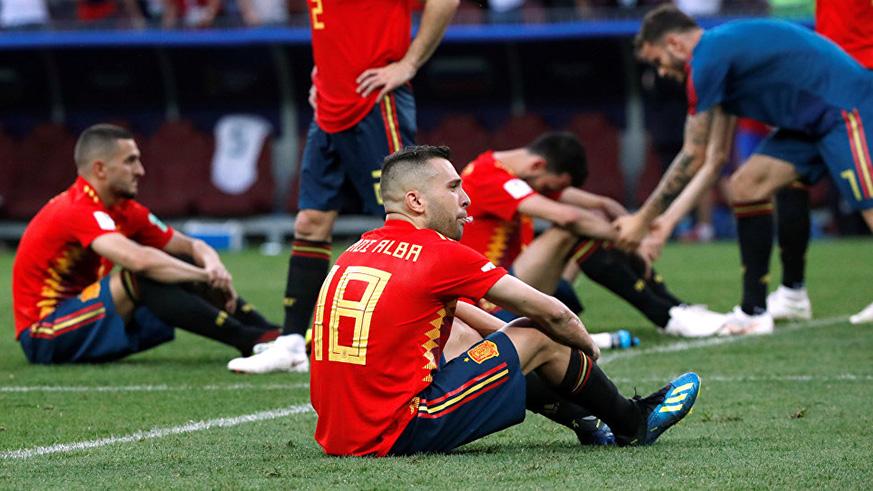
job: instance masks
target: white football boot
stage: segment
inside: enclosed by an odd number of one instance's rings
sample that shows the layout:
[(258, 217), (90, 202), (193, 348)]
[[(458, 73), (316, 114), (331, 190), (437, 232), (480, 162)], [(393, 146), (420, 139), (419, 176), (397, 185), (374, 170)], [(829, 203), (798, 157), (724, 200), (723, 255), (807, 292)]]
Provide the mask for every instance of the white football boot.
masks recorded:
[(718, 331), (719, 336), (758, 335), (772, 334), (774, 330), (774, 321), (772, 316), (767, 312), (757, 315), (751, 315), (744, 313), (740, 306), (736, 306), (726, 317), (723, 325)]
[(304, 373), (309, 371), (309, 359), (306, 353), (304, 337), (298, 334), (293, 334), (279, 337), (263, 351), (248, 357), (235, 358), (228, 363), (227, 368), (231, 371), (239, 373), (256, 374), (279, 372), (299, 372)]
[(680, 305), (670, 309), (670, 319), (662, 332), (670, 335), (693, 338), (700, 337), (714, 336), (723, 325), (726, 319), (725, 315), (708, 310), (704, 306), (696, 305), (692, 306), (686, 305)]
[(853, 324), (857, 324), (873, 322), (873, 302), (859, 313), (851, 316), (849, 321)]
[(793, 289), (780, 285), (777, 289), (768, 295), (767, 300), (767, 310), (774, 320), (808, 320), (812, 318), (812, 312), (810, 300), (806, 288)]

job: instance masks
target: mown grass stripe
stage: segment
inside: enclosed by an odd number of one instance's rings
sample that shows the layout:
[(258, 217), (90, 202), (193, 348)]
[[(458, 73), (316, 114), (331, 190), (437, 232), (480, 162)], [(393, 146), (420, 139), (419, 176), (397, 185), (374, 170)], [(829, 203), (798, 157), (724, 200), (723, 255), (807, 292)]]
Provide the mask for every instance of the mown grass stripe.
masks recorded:
[(190, 433), (218, 428), (232, 427), (244, 424), (275, 419), (283, 417), (313, 411), (310, 404), (302, 404), (279, 409), (259, 412), (235, 417), (214, 419), (205, 421), (195, 422), (173, 427), (163, 428), (157, 428), (147, 431), (136, 432), (129, 435), (79, 442), (15, 450), (0, 453), (0, 460), (6, 460), (25, 459), (45, 455), (72, 452), (98, 448), (115, 444), (137, 442), (150, 439), (155, 439), (178, 434)]
[(0, 386), (0, 393), (17, 393), (40, 392), (63, 393), (118, 392), (159, 392), (182, 391), (195, 391), (199, 390), (210, 391), (239, 390), (287, 390), (304, 389), (309, 387), (309, 383), (285, 384), (268, 384), (238, 383), (237, 384), (215, 385), (186, 385), (172, 386), (163, 384), (151, 385), (105, 386), (58, 386), (54, 385), (46, 386)]
[(631, 349), (615, 353), (606, 354), (599, 359), (597, 364), (601, 365), (625, 359), (652, 354), (671, 353), (723, 345), (744, 341), (767, 339), (772, 336), (777, 336), (789, 332), (804, 329), (829, 326), (848, 322), (848, 315), (790, 323), (777, 326), (773, 334), (762, 336), (735, 336), (702, 338), (697, 340), (683, 341), (641, 349)]

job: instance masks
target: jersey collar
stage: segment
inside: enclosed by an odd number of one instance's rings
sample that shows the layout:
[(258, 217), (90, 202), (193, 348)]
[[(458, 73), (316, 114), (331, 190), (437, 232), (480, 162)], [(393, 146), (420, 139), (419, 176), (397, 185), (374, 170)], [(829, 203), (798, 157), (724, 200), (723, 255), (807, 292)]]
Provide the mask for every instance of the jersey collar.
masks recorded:
[(85, 197), (91, 200), (96, 204), (102, 205), (105, 207), (96, 191), (87, 180), (78, 175), (72, 187), (76, 193)]

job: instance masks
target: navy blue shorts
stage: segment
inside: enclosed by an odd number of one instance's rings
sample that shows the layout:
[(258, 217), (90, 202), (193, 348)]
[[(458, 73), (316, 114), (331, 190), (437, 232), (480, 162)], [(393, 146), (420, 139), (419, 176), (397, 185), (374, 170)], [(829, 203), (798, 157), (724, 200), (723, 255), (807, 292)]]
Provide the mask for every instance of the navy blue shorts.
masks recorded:
[(19, 340), (26, 357), (31, 363), (44, 364), (75, 363), (98, 363), (116, 360), (134, 353), (140, 352), (174, 339), (174, 329), (161, 321), (145, 307), (137, 307), (130, 322), (126, 325), (115, 309), (109, 286), (110, 277), (106, 276), (83, 291), (79, 296), (68, 299), (58, 305), (56, 310), (23, 332)]
[(476, 344), (464, 353), (440, 367), (434, 374), (432, 384), (419, 394), (418, 412), (392, 447), (388, 455), (403, 455), (445, 452), (522, 422), (525, 417), (526, 386), (516, 350), (509, 338), (501, 332), (497, 332)]
[(300, 190), (298, 208), (325, 211), (339, 211), (344, 205), (343, 185), (348, 181), (353, 187), (361, 202), (363, 214), (382, 215), (384, 211), (379, 187), (382, 161), (387, 155), (414, 143), (416, 127), (414, 98), (409, 88), (405, 86), (397, 89), (380, 100), (366, 117), (350, 129), (337, 133), (326, 133), (313, 121), (309, 128), (301, 165)]
[(826, 172), (830, 172), (831, 177), (844, 198), (854, 209), (863, 210), (873, 208), (873, 162), (868, 147), (868, 138), (873, 141), (873, 110), (861, 111), (855, 109), (851, 111), (842, 111), (842, 121), (822, 137), (815, 137), (794, 131), (779, 129), (766, 138), (755, 152), (791, 163), (795, 168), (802, 181), (809, 184), (817, 182)]

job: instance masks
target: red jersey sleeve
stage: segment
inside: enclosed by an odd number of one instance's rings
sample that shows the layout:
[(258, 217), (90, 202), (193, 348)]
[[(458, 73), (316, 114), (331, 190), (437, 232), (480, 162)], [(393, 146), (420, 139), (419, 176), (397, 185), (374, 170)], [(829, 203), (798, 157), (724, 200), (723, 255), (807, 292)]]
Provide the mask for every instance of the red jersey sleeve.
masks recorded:
[(486, 166), (473, 172), (481, 172), (480, 176), (475, 176), (471, 179), (469, 185), (476, 188), (474, 192), (470, 193), (476, 209), (483, 213), (495, 216), (506, 221), (512, 220), (516, 213), (521, 202), (536, 193), (526, 182), (494, 166)]
[(136, 242), (143, 245), (154, 247), (159, 249), (163, 249), (173, 236), (174, 230), (169, 226), (165, 224), (143, 205), (135, 201), (130, 200), (124, 212), (126, 217), (125, 224), (125, 235)]
[(119, 231), (115, 220), (105, 211), (95, 206), (76, 206), (64, 210), (63, 217), (58, 222), (84, 247), (89, 247), (93, 240), (102, 235), (109, 233), (114, 233)]
[(448, 239), (439, 244), (439, 250), (438, 255), (441, 259), (437, 266), (433, 269), (430, 281), (434, 292), (440, 297), (449, 298), (453, 300), (459, 297), (480, 300), (496, 282), (508, 272), (503, 268), (494, 266), (489, 260), (468, 246)]

